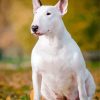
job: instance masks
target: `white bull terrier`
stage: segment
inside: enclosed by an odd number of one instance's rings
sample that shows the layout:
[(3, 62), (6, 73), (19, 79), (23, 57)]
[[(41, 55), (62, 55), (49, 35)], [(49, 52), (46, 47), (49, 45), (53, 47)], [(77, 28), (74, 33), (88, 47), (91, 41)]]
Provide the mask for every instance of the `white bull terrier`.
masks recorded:
[(33, 0), (34, 14), (34, 19), (32, 23), (31, 30), (31, 32), (38, 36), (39, 36), (38, 42), (37, 43), (32, 51), (31, 61), (32, 65), (32, 76), (34, 88), (34, 100), (40, 100), (42, 95), (46, 100), (92, 100), (92, 98), (95, 92), (95, 84), (92, 76), (88, 70), (87, 70), (84, 59), (80, 50), (80, 49), (76, 43), (72, 38), (69, 33), (66, 29), (64, 25), (62, 20), (62, 16), (67, 12), (68, 0), (59, 0), (59, 2), (54, 6), (42, 6), (40, 0)]

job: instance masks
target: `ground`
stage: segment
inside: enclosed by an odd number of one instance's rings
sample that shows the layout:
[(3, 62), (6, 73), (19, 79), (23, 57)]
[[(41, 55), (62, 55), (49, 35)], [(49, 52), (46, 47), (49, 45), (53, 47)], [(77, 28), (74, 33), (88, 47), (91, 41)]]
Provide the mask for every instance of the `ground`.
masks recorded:
[[(31, 100), (32, 96), (32, 80), (31, 76), (32, 72), (31, 73), (31, 68), (25, 69), (18, 68), (17, 70), (0, 70), (0, 100)], [(89, 62), (88, 64), (88, 68), (92, 74), (95, 80), (96, 84), (97, 87), (95, 97), (94, 95), (94, 100), (100, 100), (100, 61), (99, 63), (97, 62), (93, 63), (95, 62)]]

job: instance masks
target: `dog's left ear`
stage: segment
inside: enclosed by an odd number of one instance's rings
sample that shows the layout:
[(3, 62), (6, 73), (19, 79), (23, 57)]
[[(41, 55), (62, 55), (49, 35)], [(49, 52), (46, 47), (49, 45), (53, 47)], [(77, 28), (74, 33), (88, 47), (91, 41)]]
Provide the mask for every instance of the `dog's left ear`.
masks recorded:
[(40, 0), (32, 0), (33, 8), (33, 12), (35, 13), (37, 9), (41, 6), (42, 6), (42, 4)]
[(63, 15), (67, 12), (68, 0), (59, 0), (57, 4), (55, 5), (60, 11), (61, 15)]

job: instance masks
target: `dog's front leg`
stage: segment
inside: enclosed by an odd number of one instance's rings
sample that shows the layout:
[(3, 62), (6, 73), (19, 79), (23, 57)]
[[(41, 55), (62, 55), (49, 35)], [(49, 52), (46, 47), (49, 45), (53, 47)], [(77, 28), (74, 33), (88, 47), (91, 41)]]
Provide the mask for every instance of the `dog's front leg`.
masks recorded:
[(38, 74), (35, 70), (32, 75), (33, 84), (34, 88), (34, 100), (40, 100), (41, 96), (41, 92), (40, 94), (41, 88), (41, 82), (42, 78), (40, 74)]
[(83, 74), (82, 73), (84, 72), (80, 72), (79, 74), (78, 72), (77, 79), (78, 86), (79, 96), (80, 100), (88, 100), (88, 98), (85, 85), (85, 78)]

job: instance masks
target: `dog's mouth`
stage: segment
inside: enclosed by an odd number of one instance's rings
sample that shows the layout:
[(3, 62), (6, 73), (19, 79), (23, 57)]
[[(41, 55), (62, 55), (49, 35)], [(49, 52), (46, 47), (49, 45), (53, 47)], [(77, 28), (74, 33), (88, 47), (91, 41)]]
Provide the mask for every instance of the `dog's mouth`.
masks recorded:
[(37, 35), (35, 36), (42, 36), (44, 34), (37, 32), (33, 34)]

